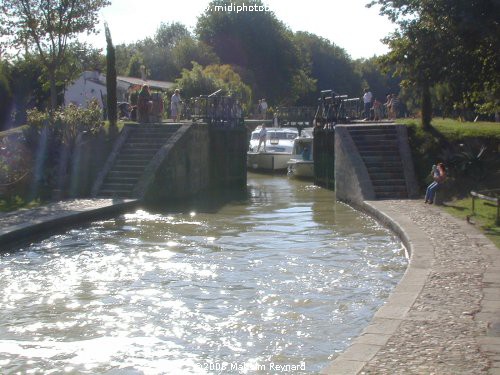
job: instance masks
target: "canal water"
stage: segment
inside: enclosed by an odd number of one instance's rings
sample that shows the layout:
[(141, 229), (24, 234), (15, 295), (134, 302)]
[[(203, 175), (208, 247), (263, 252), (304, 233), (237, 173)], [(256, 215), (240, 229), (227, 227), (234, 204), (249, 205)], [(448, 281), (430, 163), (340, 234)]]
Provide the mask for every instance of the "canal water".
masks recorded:
[(224, 374), (317, 373), (336, 353), (345, 349), (367, 324), (402, 276), (407, 264), (400, 241), (370, 218), (336, 201), (333, 192), (282, 176), (249, 175), (247, 191), (238, 194), (226, 193), (197, 200), (179, 207), (144, 209), (58, 234), (18, 251), (0, 255), (0, 364), (1, 373), (44, 374)]

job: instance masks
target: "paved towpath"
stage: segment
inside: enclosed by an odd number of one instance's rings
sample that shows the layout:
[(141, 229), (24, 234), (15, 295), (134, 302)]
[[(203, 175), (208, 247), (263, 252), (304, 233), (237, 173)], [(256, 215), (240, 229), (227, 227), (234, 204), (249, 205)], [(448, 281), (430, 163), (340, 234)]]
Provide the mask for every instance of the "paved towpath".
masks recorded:
[(329, 374), (433, 374), (437, 375), (478, 374), (500, 375), (500, 250), (475, 228), (464, 221), (452, 217), (437, 207), (426, 205), (420, 200), (388, 201), (365, 202), (364, 207), (384, 221), (389, 222), (410, 245), (412, 253), (407, 271), (387, 302), (375, 315), (371, 323), (346, 351), (337, 357), (322, 373)]
[(42, 234), (56, 231), (66, 226), (84, 222), (92, 219), (117, 213), (125, 210), (137, 204), (138, 200), (126, 199), (75, 199), (64, 201), (51, 203), (31, 209), (22, 209), (6, 213), (0, 213), (0, 250), (2, 250), (8, 245), (25, 240), (28, 238)]

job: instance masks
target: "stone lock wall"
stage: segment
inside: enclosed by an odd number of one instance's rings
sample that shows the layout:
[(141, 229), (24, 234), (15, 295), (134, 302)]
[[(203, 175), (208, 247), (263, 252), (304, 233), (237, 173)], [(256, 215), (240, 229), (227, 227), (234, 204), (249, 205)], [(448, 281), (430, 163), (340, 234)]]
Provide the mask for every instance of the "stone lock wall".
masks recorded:
[(149, 177), (145, 178), (138, 188), (138, 193), (148, 202), (164, 202), (189, 197), (208, 189), (217, 187), (238, 186), (244, 187), (246, 183), (246, 129), (212, 129), (206, 124), (202, 123), (184, 124), (160, 151), (150, 165)]

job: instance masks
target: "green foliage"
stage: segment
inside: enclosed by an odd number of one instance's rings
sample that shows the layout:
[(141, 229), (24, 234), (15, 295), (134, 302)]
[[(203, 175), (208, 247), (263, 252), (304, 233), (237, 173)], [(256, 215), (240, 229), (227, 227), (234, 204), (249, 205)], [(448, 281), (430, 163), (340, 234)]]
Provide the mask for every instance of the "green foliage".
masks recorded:
[(10, 83), (8, 77), (7, 67), (6, 64), (0, 61), (0, 114), (0, 130), (5, 129), (5, 125), (9, 116), (10, 116), (12, 101), (13, 97)]
[(190, 70), (184, 69), (181, 76), (176, 82), (176, 86), (182, 90), (182, 97), (187, 98), (210, 94), (220, 89), (224, 91), (226, 95), (234, 95), (240, 98), (243, 108), (246, 109), (250, 107), (252, 93), (250, 87), (244, 84), (239, 75), (228, 65), (211, 65), (204, 68), (199, 64), (193, 62), (193, 68)]
[(497, 187), (499, 182), (500, 160), (499, 150), (500, 140), (500, 126), (495, 123), (463, 123), (448, 119), (434, 119), (430, 131), (425, 131), (414, 121), (408, 120), (403, 122), (408, 126), (409, 140), (418, 181), (422, 189), (430, 182), (428, 177), (432, 165), (443, 161), (447, 167), (450, 177), (450, 185), (446, 192), (451, 196), (464, 194), (472, 188), (485, 187)]
[(189, 37), (177, 41), (179, 42), (170, 51), (172, 61), (178, 71), (180, 72), (184, 69), (191, 68), (192, 64), (190, 63), (193, 61), (203, 66), (219, 64), (220, 60), (210, 47), (204, 43)]
[(452, 215), (456, 217), (464, 220), (467, 218), (484, 232), (487, 237), (500, 249), (500, 227), (496, 222), (496, 207), (490, 202), (478, 199), (476, 199), (474, 213), (472, 211), (472, 197), (466, 197), (468, 198), (456, 199), (446, 203), (445, 210)]
[(97, 134), (103, 129), (102, 115), (102, 111), (97, 101), (93, 100), (88, 103), (87, 108), (82, 108), (71, 104), (63, 109), (56, 111), (51, 114), (46, 111), (41, 111), (34, 109), (27, 111), (27, 117), (28, 127), (24, 133), (27, 143), (35, 150), (44, 127), (49, 128), (51, 135), (58, 142), (72, 146), (78, 134), (84, 132), (91, 134)]
[(500, 12), (500, 3), (495, 0), (458, 0), (454, 1), (444, 0), (423, 0), (419, 1), (409, 0), (374, 0), (370, 5), (377, 4), (381, 6), (381, 13), (386, 15), (399, 26), (399, 30), (391, 35), (385, 40), (391, 50), (384, 60), (386, 65), (394, 67), (395, 71), (405, 79), (408, 85), (415, 85), (421, 95), (421, 111), (423, 123), (428, 126), (431, 118), (431, 89), (437, 84), (442, 84), (447, 91), (446, 98), (441, 98), (441, 103), (448, 107), (450, 101), (454, 103), (454, 107), (463, 118), (466, 111), (473, 110), (482, 113), (494, 114), (498, 112), (500, 100), (500, 59), (498, 59), (500, 27), (498, 16)]
[(129, 64), (127, 70), (127, 76), (131, 77), (140, 78), (141, 78), (141, 66), (144, 66), (144, 59), (142, 55), (138, 53), (135, 53), (130, 59)]
[(183, 40), (192, 38), (189, 31), (186, 26), (178, 22), (173, 22), (169, 24), (161, 23), (156, 32), (154, 39), (155, 44), (160, 48), (166, 49), (170, 49), (174, 47)]
[(12, 211), (23, 208), (34, 208), (40, 206), (42, 202), (40, 199), (37, 199), (30, 201), (25, 200), (24, 198), (18, 195), (13, 196), (9, 196), (4, 199), (0, 199), (0, 212), (7, 212)]
[[(104, 71), (106, 64), (105, 56), (102, 55), (102, 50), (95, 48), (88, 44), (77, 41), (68, 44), (64, 58), (64, 62), (61, 64), (57, 84), (62, 87), (67, 85), (77, 79), (83, 71)], [(48, 77), (44, 77), (45, 81)]]
[(308, 96), (302, 100), (302, 104), (315, 105), (317, 101), (318, 94), (318, 90), (332, 89), (340, 94), (347, 94), (352, 97), (360, 94), (361, 90), (361, 82), (359, 74), (356, 70), (354, 64), (345, 50), (337, 46), (328, 40), (306, 32), (297, 32), (294, 36), (294, 41), (298, 47), (303, 60), (304, 65), (308, 67), (310, 71), (310, 75), (316, 82), (317, 89), (313, 88), (307, 92)]
[(55, 119), (55, 123), (62, 128), (62, 142), (68, 144), (73, 143), (79, 133), (83, 132), (91, 134), (97, 134), (103, 129), (102, 115), (102, 111), (97, 101), (93, 100), (88, 103), (87, 108), (82, 108), (71, 104), (60, 111), (57, 111), (54, 117)]
[(216, 7), (233, 5), (264, 6), (260, 0), (245, 1), (241, 0), (214, 0), (209, 5), (206, 12), (199, 17), (196, 28), (196, 32), (200, 40), (212, 47), (222, 63), (236, 66), (235, 70), (239, 72), (243, 78), (253, 89), (257, 97), (265, 97), (272, 102), (280, 102), (294, 96), (293, 77), (297, 75), (302, 67), (299, 52), (293, 41), (293, 33), (271, 12), (231, 12), (211, 11)]
[(12, 188), (16, 188), (16, 183), (20, 180), (26, 177), (31, 170), (32, 166), (32, 160), (31, 153), (21, 140), (22, 138), (17, 134), (11, 134), (13, 135), (2, 137), (0, 140), (0, 195), (2, 194), (2, 190), (7, 191)]
[(85, 32), (93, 32), (98, 21), (98, 13), (101, 8), (111, 3), (107, 0), (56, 1), (20, 0), (0, 0), (0, 22), (3, 26), (0, 31), (3, 37), (2, 41), (7, 47), (29, 51), (34, 51), (39, 57), (48, 77), (51, 96), (51, 109), (55, 109), (57, 105), (57, 81), (60, 76), (60, 69), (64, 61), (68, 43), (79, 34)]
[[(401, 79), (394, 76), (394, 70), (390, 69), (390, 67), (384, 67), (381, 63), (381, 57), (373, 57), (369, 59), (359, 60), (356, 63), (356, 68), (361, 77), (363, 88), (369, 88), (376, 99), (383, 103), (386, 101), (386, 96), (391, 93), (398, 94), (401, 100), (401, 86), (400, 88)], [(358, 91), (357, 95), (360, 95)]]
[(106, 84), (107, 116), (112, 128), (116, 128), (117, 116), (117, 76), (115, 64), (115, 48), (114, 48), (109, 28), (107, 24), (105, 24), (105, 33), (107, 46), (106, 63)]

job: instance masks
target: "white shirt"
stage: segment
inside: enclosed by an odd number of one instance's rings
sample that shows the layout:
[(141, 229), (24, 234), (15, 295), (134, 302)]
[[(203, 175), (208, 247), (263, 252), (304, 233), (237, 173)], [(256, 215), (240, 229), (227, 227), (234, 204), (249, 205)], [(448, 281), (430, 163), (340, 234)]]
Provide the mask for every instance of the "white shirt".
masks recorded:
[(363, 97), (364, 103), (371, 103), (372, 99), (372, 93), (369, 91), (365, 93)]
[(259, 133), (259, 138), (263, 138), (266, 137), (267, 133), (267, 129), (263, 127), (262, 127)]
[(179, 105), (180, 101), (181, 103), (181, 98), (179, 94), (173, 94), (171, 98), (171, 108), (173, 109), (177, 109)]

